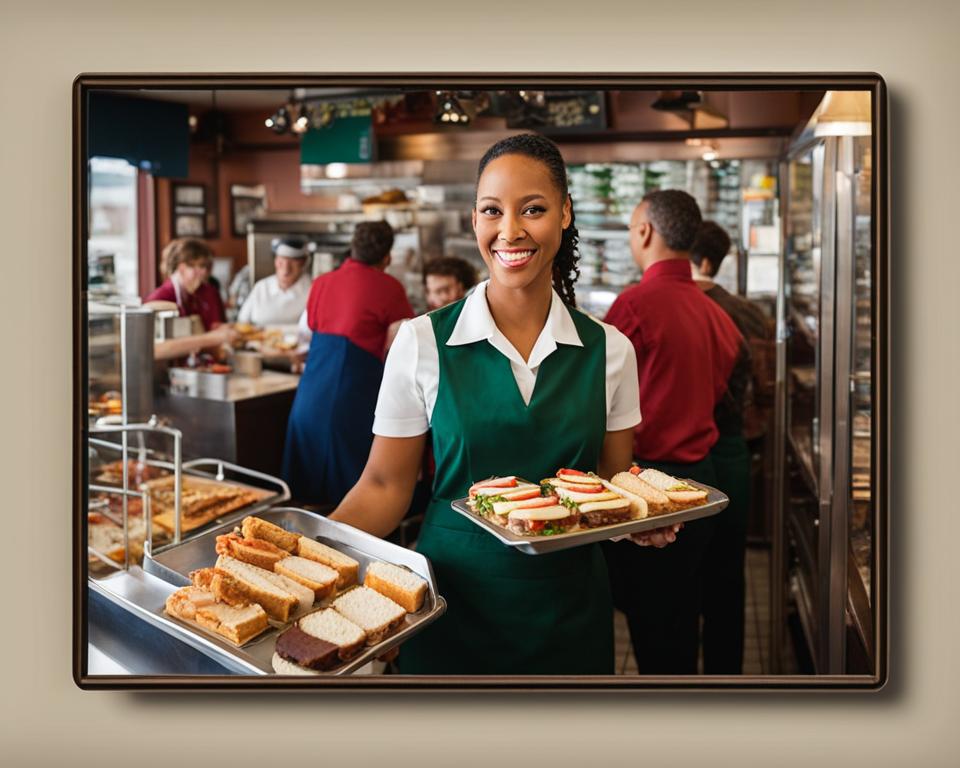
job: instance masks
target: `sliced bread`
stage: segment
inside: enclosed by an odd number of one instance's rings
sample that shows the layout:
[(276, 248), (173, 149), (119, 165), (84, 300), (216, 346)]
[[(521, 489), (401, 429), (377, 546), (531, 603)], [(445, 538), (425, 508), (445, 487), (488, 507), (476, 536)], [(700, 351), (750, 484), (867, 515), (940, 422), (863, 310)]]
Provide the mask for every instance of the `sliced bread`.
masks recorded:
[(363, 585), (371, 588), (402, 606), (407, 612), (414, 613), (422, 607), (428, 588), (426, 580), (411, 571), (386, 562), (372, 561), (367, 567)]
[(277, 651), (272, 656), (271, 663), (273, 668), (276, 673), (280, 675), (295, 676), (302, 676), (321, 675), (321, 671), (306, 668), (283, 658)]
[(332, 605), (334, 609), (366, 632), (368, 646), (377, 644), (401, 625), (406, 615), (405, 609), (393, 601), (368, 587), (360, 586), (345, 593), (337, 598)]
[(339, 576), (338, 572), (333, 568), (306, 558), (295, 556), (290, 556), (274, 564), (274, 571), (287, 577), (305, 586), (313, 591), (315, 600), (321, 600), (332, 594), (336, 586)]
[(241, 645), (260, 634), (269, 627), (267, 615), (261, 605), (253, 604), (237, 607), (230, 606), (222, 603), (214, 603), (197, 609), (196, 614), (197, 623), (225, 637), (236, 645)]
[(328, 566), (338, 571), (339, 575), (336, 589), (342, 589), (358, 582), (359, 576), (359, 562), (333, 548), (305, 536), (300, 536), (296, 552), (300, 556)]
[(275, 581), (279, 575), (228, 556), (221, 555), (216, 562), (215, 576), (212, 582), (212, 591), (219, 600), (235, 605), (242, 601), (260, 604), (270, 617), (285, 623), (301, 604), (300, 599), (286, 586)]
[(357, 625), (333, 609), (324, 609), (309, 614), (301, 618), (297, 623), (300, 629), (311, 636), (327, 641), (336, 645), (339, 650), (338, 654), (340, 659), (345, 661), (353, 657), (362, 650), (366, 642), (366, 632)]
[(248, 516), (242, 520), (241, 529), (244, 538), (252, 538), (265, 540), (290, 553), (295, 553), (299, 534), (287, 531), (276, 525), (257, 517)]
[(168, 614), (183, 619), (196, 620), (196, 610), (210, 605), (216, 602), (213, 594), (207, 590), (196, 586), (187, 586), (179, 589), (169, 595), (165, 603), (165, 609)]
[(268, 570), (273, 570), (276, 563), (283, 558), (288, 557), (290, 553), (263, 539), (249, 538), (244, 538), (234, 532), (216, 537), (216, 554), (224, 554)]

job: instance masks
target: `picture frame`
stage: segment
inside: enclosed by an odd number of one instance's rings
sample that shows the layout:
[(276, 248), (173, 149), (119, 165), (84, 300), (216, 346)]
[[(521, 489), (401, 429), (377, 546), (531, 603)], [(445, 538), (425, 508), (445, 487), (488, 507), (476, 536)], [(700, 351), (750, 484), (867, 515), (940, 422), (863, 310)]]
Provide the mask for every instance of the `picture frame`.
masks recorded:
[[(876, 73), (701, 73), (676, 74), (650, 73), (379, 74), (375, 73), (82, 75), (75, 80), (73, 113), (74, 207), (79, 214), (74, 217), (74, 397), (73, 448), (75, 468), (73, 546), (76, 553), (73, 586), (73, 669), (75, 682), (83, 689), (261, 690), (270, 688), (381, 691), (594, 691), (661, 690), (708, 691), (753, 690), (769, 692), (879, 690), (888, 681), (890, 656), (889, 526), (890, 522), (890, 315), (889, 298), (890, 251), (890, 148), (887, 85)], [(855, 91), (869, 93), (871, 132), (868, 140), (872, 166), (868, 265), (870, 272), (871, 328), (876, 340), (870, 364), (871, 429), (869, 482), (873, 490), (870, 627), (864, 632), (873, 655), (869, 674), (714, 676), (444, 676), (396, 676), (306, 678), (182, 673), (174, 675), (144, 674), (121, 676), (88, 674), (89, 621), (91, 604), (86, 558), (81, 555), (87, 542), (83, 512), (89, 500), (87, 444), (91, 434), (82, 405), (86, 403), (87, 369), (83, 334), (88, 319), (84, 296), (86, 253), (85, 223), (87, 174), (84, 152), (87, 94), (100, 89), (278, 89), (288, 93), (296, 88), (396, 88), (446, 91), (492, 89), (710, 91)], [(231, 194), (231, 232), (238, 237), (258, 198), (254, 195)], [(724, 128), (693, 131), (691, 138), (725, 138)], [(640, 133), (628, 138), (638, 141), (656, 138)], [(773, 564), (774, 569), (787, 567), (782, 560)], [(585, 141), (581, 135), (569, 140)]]
[(247, 223), (252, 219), (260, 216), (266, 211), (266, 191), (264, 185), (248, 185), (232, 184), (230, 190), (231, 232), (234, 237), (244, 239), (247, 235)]
[(205, 185), (185, 182), (172, 182), (171, 187), (171, 206), (173, 213), (173, 237), (194, 237), (201, 238), (212, 237), (216, 236), (215, 214), (208, 210)]

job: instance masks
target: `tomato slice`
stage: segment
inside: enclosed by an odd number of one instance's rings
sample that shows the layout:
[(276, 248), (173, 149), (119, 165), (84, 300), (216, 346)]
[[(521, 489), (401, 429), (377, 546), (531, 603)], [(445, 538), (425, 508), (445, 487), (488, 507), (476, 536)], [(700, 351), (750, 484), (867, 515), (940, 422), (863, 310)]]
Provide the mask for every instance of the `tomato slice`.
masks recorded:
[(528, 522), (528, 530), (532, 532), (536, 532), (545, 529), (547, 521), (539, 521), (533, 520)]
[(510, 492), (503, 494), (505, 499), (512, 501), (518, 501), (530, 499), (540, 498), (540, 489), (532, 489), (528, 491), (510, 493)]
[(475, 493), (477, 489), (491, 487), (499, 488), (502, 487), (516, 487), (518, 484), (516, 476), (508, 476), (510, 477), (494, 478), (478, 482), (472, 485), (469, 490), (468, 495), (472, 497)]
[(521, 501), (514, 506), (513, 509), (527, 509), (554, 506), (558, 503), (558, 498), (555, 496), (547, 496), (549, 497), (533, 498), (527, 500)]
[(630, 473), (635, 475), (639, 475), (641, 471), (642, 471), (640, 467), (636, 465), (633, 465), (629, 470)]
[(578, 484), (576, 488), (569, 489), (577, 492), (578, 493), (599, 493), (605, 490), (604, 486), (600, 485), (593, 486), (583, 485), (582, 486)]
[(574, 475), (579, 476), (587, 476), (588, 473), (573, 469), (562, 468), (557, 471), (558, 478), (562, 474)]

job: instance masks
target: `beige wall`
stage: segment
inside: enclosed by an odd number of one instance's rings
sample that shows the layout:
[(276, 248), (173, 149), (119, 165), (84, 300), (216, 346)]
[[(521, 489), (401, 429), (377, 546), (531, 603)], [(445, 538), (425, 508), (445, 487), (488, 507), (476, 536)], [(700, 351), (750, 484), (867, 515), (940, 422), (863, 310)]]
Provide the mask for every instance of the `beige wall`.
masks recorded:
[[(0, 762), (12, 766), (136, 765), (141, 766), (309, 764), (452, 765), (542, 764), (545, 751), (556, 765), (833, 765), (932, 766), (955, 764), (959, 743), (960, 518), (956, 502), (958, 411), (958, 271), (955, 239), (945, 225), (957, 221), (958, 100), (955, 93), (959, 15), (955, 3), (811, 1), (807, 3), (574, 0), (546, 4), (488, 0), (458, 6), (449, 2), (336, 3), (192, 2), (173, 0), (146, 5), (92, 1), (6, 4), (0, 29), (2, 117), (0, 206), (4, 235), (2, 307), (6, 351), (17, 374), (3, 379), (3, 630), (0, 634)], [(890, 685), (881, 695), (757, 694), (698, 695), (363, 697), (359, 696), (134, 694), (78, 691), (71, 682), (70, 525), (70, 219), (71, 80), (80, 72), (385, 70), (663, 71), (735, 70), (876, 70), (886, 77), (891, 91), (894, 158), (894, 360), (893, 653)]]

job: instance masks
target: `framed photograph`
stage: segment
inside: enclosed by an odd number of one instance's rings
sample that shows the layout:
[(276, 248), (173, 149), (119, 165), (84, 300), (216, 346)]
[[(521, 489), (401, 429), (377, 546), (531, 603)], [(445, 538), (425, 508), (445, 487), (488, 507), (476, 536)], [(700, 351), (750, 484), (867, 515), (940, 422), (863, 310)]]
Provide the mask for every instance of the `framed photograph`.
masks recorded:
[(171, 183), (171, 190), (173, 221), (173, 232), (175, 237), (211, 237), (216, 235), (216, 227), (215, 212), (208, 210), (206, 199), (206, 189), (203, 185), (186, 183)]
[(234, 237), (247, 237), (247, 224), (251, 219), (261, 217), (266, 209), (266, 191), (262, 185), (239, 185), (235, 184), (230, 186), (231, 214), (231, 227)]
[[(77, 78), (74, 102), (74, 388), (74, 462), (74, 676), (82, 688), (442, 690), (879, 690), (889, 676), (890, 364), (890, 146), (886, 84), (876, 73), (91, 75)], [(226, 146), (218, 188), (171, 182), (170, 228), (179, 235), (202, 232), (207, 201), (229, 195), (233, 236), (247, 236), (249, 264), (270, 263), (282, 301), (261, 301), (257, 282), (240, 312), (250, 352), (238, 352), (234, 367), (168, 368), (169, 387), (154, 388), (153, 314), (86, 303), (91, 195), (89, 126), (98, 91), (164, 92), (149, 108), (181, 111), (228, 88), (217, 117), (243, 150)], [(392, 321), (387, 288), (424, 314), (389, 350), (419, 367), (404, 380), (379, 361), (389, 320), (369, 334), (343, 335), (354, 321), (345, 307), (328, 334), (316, 334), (304, 374), (252, 389), (261, 363), (297, 347), (283, 329), (303, 312), (304, 257), (315, 250), (328, 290), (360, 309), (374, 296)], [(405, 447), (390, 462), (402, 492), (385, 494), (365, 484), (391, 436)], [(500, 330), (494, 318), (505, 296), (530, 310), (526, 336)], [(433, 477), (421, 477), (428, 424), (432, 431)], [(416, 259), (388, 259), (400, 242)], [(143, 136), (138, 158), (160, 152)]]

